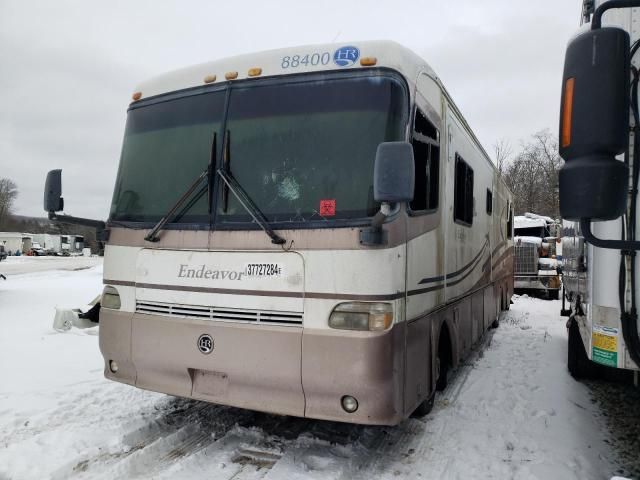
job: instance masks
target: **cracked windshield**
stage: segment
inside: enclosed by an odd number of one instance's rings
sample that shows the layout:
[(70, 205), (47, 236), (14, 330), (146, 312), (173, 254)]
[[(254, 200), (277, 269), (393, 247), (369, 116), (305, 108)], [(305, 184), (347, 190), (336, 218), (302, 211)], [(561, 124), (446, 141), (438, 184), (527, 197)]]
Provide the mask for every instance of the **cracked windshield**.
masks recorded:
[[(232, 89), (226, 126), (230, 140), (228, 169), (270, 222), (298, 222), (366, 217), (375, 214), (377, 206), (373, 199), (373, 167), (378, 143), (402, 139), (407, 118), (407, 95), (401, 83), (392, 76), (347, 77), (283, 83), (250, 83)], [(121, 163), (111, 211), (112, 220), (148, 222), (158, 220), (209, 163), (213, 133), (221, 130), (225, 91), (221, 91), (179, 98), (138, 108), (129, 112)], [(252, 222), (251, 218), (231, 192), (227, 203), (222, 202), (224, 189), (220, 188), (216, 222), (228, 224)], [(205, 194), (195, 194), (183, 209), (185, 213), (172, 221), (185, 223), (209, 223)], [(218, 137), (218, 151), (222, 146), (222, 133)], [(223, 155), (217, 154), (217, 164), (221, 165)]]

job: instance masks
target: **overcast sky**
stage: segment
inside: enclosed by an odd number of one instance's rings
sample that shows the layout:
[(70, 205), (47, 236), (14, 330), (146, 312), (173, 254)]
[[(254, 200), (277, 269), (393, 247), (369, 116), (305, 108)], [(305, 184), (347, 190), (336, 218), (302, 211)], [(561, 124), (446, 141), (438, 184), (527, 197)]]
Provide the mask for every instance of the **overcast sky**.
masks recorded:
[(305, 44), (377, 39), (393, 39), (420, 54), (436, 71), (487, 150), (492, 153), (492, 145), (501, 138), (509, 140), (515, 148), (535, 132), (547, 128), (556, 134), (563, 58), (567, 40), (578, 28), (581, 0), (496, 0), (350, 1), (346, 0), (221, 2), (209, 1), (22, 1), (0, 0), (0, 177), (9, 177), (17, 183), (20, 191), (15, 210), (17, 214), (43, 216), (42, 195), (46, 171), (62, 167), (66, 214), (104, 219), (108, 213), (121, 145), (126, 109), (136, 83), (169, 70), (242, 53)]

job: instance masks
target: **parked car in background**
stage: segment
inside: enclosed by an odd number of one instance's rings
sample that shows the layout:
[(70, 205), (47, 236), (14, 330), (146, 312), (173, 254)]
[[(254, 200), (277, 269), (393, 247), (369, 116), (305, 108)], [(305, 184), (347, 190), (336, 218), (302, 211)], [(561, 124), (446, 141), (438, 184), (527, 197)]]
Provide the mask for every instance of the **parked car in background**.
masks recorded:
[(8, 255), (5, 249), (4, 245), (0, 245), (0, 261), (1, 261), (7, 258)]
[(35, 256), (43, 256), (47, 255), (47, 253), (44, 248), (42, 248), (40, 244), (37, 242), (33, 242), (31, 248), (29, 252), (30, 255)]

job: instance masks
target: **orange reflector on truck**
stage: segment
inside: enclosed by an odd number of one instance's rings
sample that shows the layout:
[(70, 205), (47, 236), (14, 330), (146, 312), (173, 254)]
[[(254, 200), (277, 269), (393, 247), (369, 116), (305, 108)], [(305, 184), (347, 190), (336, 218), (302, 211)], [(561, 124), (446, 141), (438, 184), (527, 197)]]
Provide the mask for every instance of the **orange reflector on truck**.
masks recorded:
[(134, 92), (132, 96), (132, 100), (136, 101), (140, 99), (142, 96), (142, 92)]
[(248, 70), (248, 76), (252, 77), (261, 75), (262, 71), (262, 69), (258, 67), (255, 67)]
[(237, 78), (238, 74), (238, 72), (236, 71), (233, 71), (225, 73), (225, 79), (228, 80), (232, 80)]
[(564, 98), (562, 115), (561, 142), (562, 147), (568, 147), (571, 143), (572, 112), (573, 107), (574, 87), (575, 77), (567, 78), (564, 88)]
[(208, 75), (204, 77), (204, 83), (212, 83), (216, 81), (216, 75)]

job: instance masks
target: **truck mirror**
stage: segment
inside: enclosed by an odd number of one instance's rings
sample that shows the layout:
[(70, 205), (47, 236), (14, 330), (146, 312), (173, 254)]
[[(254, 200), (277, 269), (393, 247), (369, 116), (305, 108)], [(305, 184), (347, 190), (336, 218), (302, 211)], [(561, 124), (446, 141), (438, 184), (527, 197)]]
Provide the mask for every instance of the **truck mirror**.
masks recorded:
[(63, 199), (61, 196), (61, 170), (59, 169), (48, 171), (45, 185), (44, 196), (44, 210), (48, 212), (55, 212), (62, 211), (64, 204)]
[(588, 31), (577, 36), (568, 45), (565, 58), (561, 104), (559, 140), (559, 153), (566, 162), (559, 173), (560, 212), (563, 218), (574, 220), (589, 218), (596, 220), (612, 220), (622, 215), (626, 209), (628, 178), (628, 166), (615, 158), (627, 150), (629, 139), (630, 38), (628, 33), (621, 29), (608, 27)]
[(412, 200), (414, 191), (414, 162), (413, 149), (410, 143), (406, 142), (385, 142), (378, 145), (376, 154), (374, 170), (374, 197), (375, 201), (388, 203), (405, 202)]

